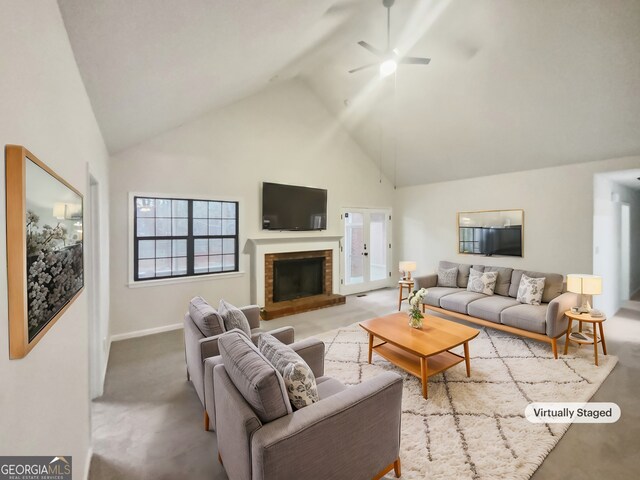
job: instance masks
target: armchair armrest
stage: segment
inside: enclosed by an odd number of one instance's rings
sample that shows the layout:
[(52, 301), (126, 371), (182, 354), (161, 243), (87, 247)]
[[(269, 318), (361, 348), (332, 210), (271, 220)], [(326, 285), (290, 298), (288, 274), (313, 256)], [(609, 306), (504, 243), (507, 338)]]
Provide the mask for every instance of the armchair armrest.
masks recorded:
[(218, 347), (218, 340), (223, 334), (215, 335), (210, 337), (206, 337), (199, 340), (200, 346), (201, 358), (203, 362), (207, 358), (220, 355)]
[(324, 368), (325, 346), (324, 342), (321, 341), (314, 338), (308, 338), (291, 344), (290, 347), (308, 364), (316, 378), (324, 376)]
[(566, 331), (568, 324), (568, 319), (564, 316), (564, 312), (579, 304), (579, 295), (571, 292), (565, 292), (552, 300), (548, 305), (546, 320), (546, 332), (547, 336), (554, 338), (560, 335)]
[(435, 287), (437, 286), (437, 278), (438, 280), (437, 274), (432, 274), (415, 277), (413, 277), (415, 284), (415, 289)]
[(268, 333), (270, 334), (286, 345), (292, 344), (294, 341), (294, 328), (290, 326), (285, 326), (273, 330), (267, 331), (262, 330), (254, 332), (252, 332), (251, 337), (252, 342), (257, 345), (258, 336), (262, 333)]
[(240, 308), (240, 309), (246, 316), (250, 326), (250, 329), (259, 328), (260, 326), (260, 307), (256, 305), (250, 305)]
[[(255, 431), (251, 440), (253, 480), (261, 480), (267, 478), (298, 478), (313, 479), (336, 478), (371, 478), (399, 457), (402, 384), (402, 379), (398, 374), (386, 372), (368, 381), (352, 387), (267, 424)], [(298, 460), (304, 458), (304, 463)]]

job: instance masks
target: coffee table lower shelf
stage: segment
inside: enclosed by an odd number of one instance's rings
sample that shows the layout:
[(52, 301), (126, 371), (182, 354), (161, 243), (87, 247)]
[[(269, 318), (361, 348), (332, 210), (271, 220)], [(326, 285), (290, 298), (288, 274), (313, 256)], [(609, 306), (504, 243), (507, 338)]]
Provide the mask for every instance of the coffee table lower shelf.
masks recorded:
[[(427, 381), (428, 377), (435, 375), (455, 365), (464, 361), (465, 357), (456, 354), (449, 351), (445, 351), (435, 355), (427, 357), (420, 357), (412, 354), (387, 342), (383, 342), (373, 346), (373, 351), (405, 371), (421, 379), (422, 383), (423, 396), (427, 399)], [(423, 362), (425, 368), (423, 372)]]

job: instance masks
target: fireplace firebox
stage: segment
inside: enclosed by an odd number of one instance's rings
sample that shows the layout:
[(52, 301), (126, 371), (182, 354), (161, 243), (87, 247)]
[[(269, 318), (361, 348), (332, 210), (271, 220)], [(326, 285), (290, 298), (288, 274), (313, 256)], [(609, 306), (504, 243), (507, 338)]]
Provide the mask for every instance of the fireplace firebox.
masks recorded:
[(323, 293), (324, 281), (324, 257), (281, 260), (274, 261), (274, 276), (273, 301), (278, 302), (307, 297)]

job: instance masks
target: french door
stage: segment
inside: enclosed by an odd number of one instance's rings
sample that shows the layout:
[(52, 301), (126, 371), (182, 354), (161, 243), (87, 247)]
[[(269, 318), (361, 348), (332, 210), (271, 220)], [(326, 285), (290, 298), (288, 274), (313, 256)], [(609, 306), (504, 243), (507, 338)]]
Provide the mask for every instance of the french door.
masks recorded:
[(389, 286), (391, 254), (391, 209), (345, 208), (341, 213), (344, 234), (341, 244), (341, 286), (340, 290), (342, 294), (352, 294)]

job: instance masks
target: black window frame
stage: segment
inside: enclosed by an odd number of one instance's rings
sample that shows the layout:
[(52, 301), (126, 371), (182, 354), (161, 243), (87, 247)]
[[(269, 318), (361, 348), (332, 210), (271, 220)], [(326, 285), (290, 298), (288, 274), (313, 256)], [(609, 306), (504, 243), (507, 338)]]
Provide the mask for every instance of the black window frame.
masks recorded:
[[(239, 272), (239, 201), (235, 200), (195, 198), (184, 198), (165, 196), (133, 195), (133, 282), (140, 282), (165, 280), (235, 273)], [(137, 204), (139, 199), (186, 201), (188, 206), (187, 218), (187, 235), (153, 236), (138, 236), (138, 213)], [(187, 269), (185, 274), (169, 275), (139, 278), (139, 244), (141, 240), (155, 241), (160, 240), (186, 240), (186, 255)], [(194, 235), (194, 225), (193, 206), (194, 202), (216, 202), (222, 204), (235, 204), (235, 233), (231, 235), (223, 235), (221, 230), (221, 235)], [(224, 239), (234, 239), (234, 268), (230, 270), (224, 270), (224, 253), (220, 254), (222, 258), (222, 270), (214, 272), (209, 271), (203, 272), (195, 272), (195, 243), (196, 239), (221, 239), (224, 245)], [(184, 217), (174, 217), (172, 212), (172, 217), (140, 217), (144, 218), (170, 218), (173, 227), (173, 219)], [(220, 221), (224, 220), (222, 211)], [(156, 261), (160, 257), (153, 257)], [(212, 217), (207, 217), (208, 221)], [(173, 256), (169, 259), (177, 258)]]

